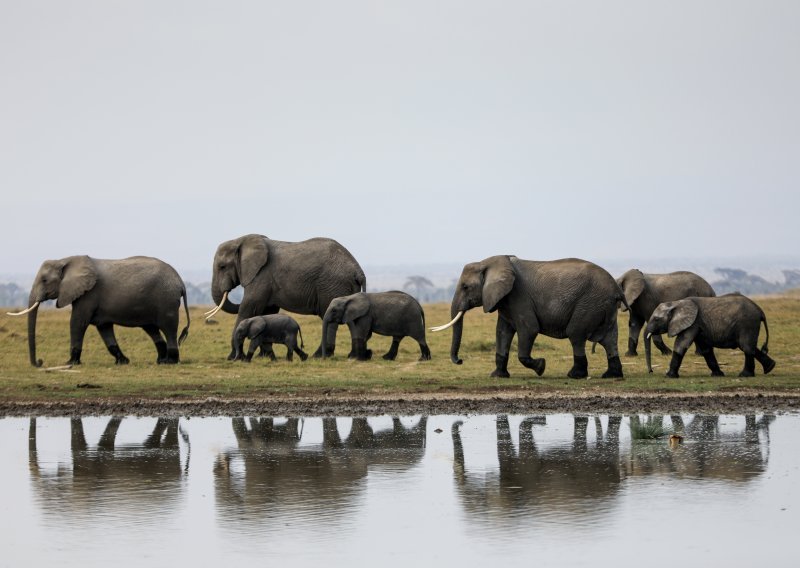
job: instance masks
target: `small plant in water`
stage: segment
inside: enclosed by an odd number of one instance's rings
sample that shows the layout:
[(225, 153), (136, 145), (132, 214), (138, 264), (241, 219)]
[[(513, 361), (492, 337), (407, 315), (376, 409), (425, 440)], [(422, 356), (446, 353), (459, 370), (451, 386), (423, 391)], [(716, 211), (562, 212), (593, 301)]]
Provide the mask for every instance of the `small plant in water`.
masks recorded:
[(630, 422), (631, 440), (644, 440), (657, 439), (673, 433), (672, 428), (664, 427), (662, 420), (649, 417), (646, 421), (642, 422), (638, 416), (632, 416)]

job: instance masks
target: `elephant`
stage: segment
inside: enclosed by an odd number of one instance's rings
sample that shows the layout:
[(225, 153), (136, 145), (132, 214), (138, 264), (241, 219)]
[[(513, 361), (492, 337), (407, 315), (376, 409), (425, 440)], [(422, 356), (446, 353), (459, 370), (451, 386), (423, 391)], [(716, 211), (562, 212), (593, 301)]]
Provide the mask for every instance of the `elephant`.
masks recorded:
[(511, 342), (515, 333), (519, 335), (518, 360), (539, 375), (545, 371), (545, 358), (530, 358), (533, 345), (538, 333), (555, 338), (568, 338), (572, 346), (574, 363), (568, 375), (571, 379), (588, 377), (588, 362), (585, 352), (586, 340), (598, 342), (605, 348), (609, 367), (602, 376), (606, 378), (624, 377), (618, 353), (617, 304), (625, 301), (624, 294), (611, 275), (604, 269), (588, 261), (572, 258), (550, 261), (523, 260), (513, 256), (499, 255), (465, 265), (457, 285), (451, 305), (451, 322), (431, 330), (440, 331), (452, 326), (451, 361), (456, 364), (462, 364), (459, 354), (463, 325), (462, 317), (466, 311), (481, 305), (486, 313), (498, 311), (496, 334), (496, 369), (491, 373), (492, 377), (510, 377), (507, 367)]
[[(294, 352), (296, 352), (303, 362), (308, 358), (307, 354), (301, 349), (304, 345), (300, 328), (296, 320), (288, 315), (280, 314), (271, 314), (269, 315), (257, 316), (243, 320), (236, 326), (234, 333), (234, 342), (236, 350), (235, 359), (250, 362), (255, 351), (260, 346), (269, 346), (269, 353), (272, 353), (272, 360), (276, 360), (271, 348), (272, 343), (283, 343), (287, 348), (287, 361), (292, 361)], [(243, 348), (245, 338), (250, 339), (248, 351), (245, 356)], [(300, 346), (298, 346), (297, 339), (300, 335)]]
[[(647, 335), (667, 332), (670, 338), (677, 336), (667, 377), (678, 378), (680, 365), (687, 349), (694, 341), (714, 376), (724, 376), (715, 357), (713, 348), (741, 349), (745, 355), (744, 367), (739, 377), (754, 377), (756, 359), (762, 365), (765, 375), (773, 370), (776, 363), (768, 354), (769, 331), (765, 313), (755, 302), (737, 292), (717, 297), (692, 297), (672, 302), (661, 303), (653, 312), (646, 329)], [(765, 323), (766, 341), (759, 350), (757, 344), (761, 322)]]
[[(366, 277), (361, 267), (349, 251), (335, 240), (324, 238), (314, 238), (300, 242), (286, 242), (273, 240), (259, 234), (250, 234), (221, 243), (217, 248), (212, 269), (211, 296), (217, 306), (205, 315), (209, 318), (221, 309), (227, 313), (238, 315), (233, 329), (244, 319), (255, 316), (277, 313), (281, 309), (295, 313), (322, 316), (333, 298), (366, 290)], [(240, 284), (244, 289), (241, 305), (228, 300), (228, 293)], [(232, 337), (232, 348), (228, 358), (234, 359), (236, 352)], [(321, 344), (313, 356), (321, 358), (322, 348)], [(328, 351), (332, 353), (335, 346), (328, 344)]]
[[(716, 295), (710, 284), (697, 274), (686, 271), (679, 271), (666, 274), (646, 274), (637, 269), (630, 269), (616, 280), (623, 291), (630, 310), (628, 348), (625, 356), (637, 356), (637, 345), (640, 332), (657, 306), (663, 302), (674, 301), (694, 296), (699, 297), (712, 297)], [(670, 355), (671, 351), (665, 344), (660, 334), (653, 335), (653, 341), (662, 354)], [(652, 372), (649, 340), (645, 338), (646, 360), (648, 371)]]
[[(389, 351), (383, 355), (383, 359), (392, 361), (396, 358), (400, 342), (404, 337), (409, 336), (418, 341), (421, 353), (419, 361), (430, 360), (431, 356), (425, 337), (425, 316), (421, 305), (409, 294), (399, 291), (371, 293), (361, 292), (333, 299), (324, 314), (322, 332), (323, 337), (331, 337), (335, 340), (337, 324), (348, 324), (355, 350), (355, 357), (359, 360), (369, 360), (373, 352), (365, 347), (373, 332), (380, 335), (392, 336), (393, 340)], [(323, 345), (323, 357), (327, 356), (327, 346)]]
[[(80, 365), (84, 335), (89, 325), (96, 327), (109, 352), (114, 356), (116, 364), (126, 364), (130, 361), (122, 352), (115, 337), (113, 326), (140, 327), (153, 339), (158, 354), (157, 359), (158, 364), (174, 364), (179, 362), (179, 347), (188, 335), (190, 321), (185, 284), (173, 267), (157, 258), (138, 256), (122, 259), (96, 259), (85, 255), (43, 261), (32, 286), (27, 309), (11, 315), (28, 314), (28, 338), (30, 363), (38, 368), (44, 363), (36, 358), (36, 341), (35, 336), (38, 308), (41, 302), (54, 299), (58, 308), (72, 304), (70, 323), (70, 357), (67, 365)], [(187, 324), (178, 337), (179, 316), (181, 297), (186, 311)]]

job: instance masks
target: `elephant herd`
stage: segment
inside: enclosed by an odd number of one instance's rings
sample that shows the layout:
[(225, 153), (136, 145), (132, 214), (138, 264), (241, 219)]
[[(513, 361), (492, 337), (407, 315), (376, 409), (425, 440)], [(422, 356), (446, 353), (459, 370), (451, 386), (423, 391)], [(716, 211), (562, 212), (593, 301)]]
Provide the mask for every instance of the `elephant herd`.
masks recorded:
[[(452, 328), (451, 361), (459, 365), (464, 312), (480, 306), (486, 313), (497, 312), (495, 377), (509, 377), (508, 364), (512, 339), (517, 335), (519, 363), (541, 376), (545, 371), (546, 359), (530, 356), (538, 334), (571, 342), (574, 363), (568, 373), (569, 378), (588, 377), (587, 340), (604, 348), (608, 363), (604, 378), (624, 377), (618, 351), (617, 310), (630, 312), (627, 356), (637, 356), (638, 337), (644, 328), (647, 366), (651, 373), (650, 338), (664, 355), (670, 352), (660, 336), (664, 333), (676, 338), (667, 377), (677, 377), (683, 356), (693, 343), (714, 375), (722, 375), (713, 348), (740, 348), (746, 356), (741, 376), (753, 376), (757, 360), (768, 374), (776, 364), (767, 354), (769, 333), (764, 312), (751, 300), (737, 293), (716, 297), (711, 285), (694, 273), (647, 274), (632, 269), (616, 280), (603, 267), (575, 258), (547, 261), (524, 260), (510, 255), (498, 255), (465, 265), (453, 294), (450, 323), (430, 329), (436, 331)], [(392, 344), (384, 359), (394, 360), (403, 337), (410, 336), (419, 343), (421, 361), (432, 358), (425, 337), (425, 314), (416, 299), (400, 291), (368, 293), (365, 273), (351, 253), (334, 239), (314, 238), (300, 242), (275, 241), (262, 235), (251, 234), (219, 244), (213, 259), (212, 296), (216, 306), (205, 315), (208, 319), (221, 310), (236, 316), (228, 359), (250, 360), (257, 348), (274, 360), (273, 343), (285, 343), (290, 361), (294, 352), (305, 361), (301, 330), (291, 317), (278, 314), (279, 310), (322, 317), (322, 339), (313, 357), (333, 356), (338, 325), (347, 324), (351, 334), (350, 357), (365, 361), (373, 355), (366, 345), (373, 333), (392, 337)], [(36, 320), (40, 302), (55, 300), (58, 308), (71, 304), (69, 364), (80, 364), (84, 335), (89, 325), (94, 325), (117, 364), (129, 363), (116, 341), (113, 326), (142, 327), (156, 345), (158, 363), (179, 363), (179, 346), (189, 333), (189, 315), (184, 282), (171, 266), (155, 258), (135, 257), (117, 260), (99, 260), (84, 255), (44, 261), (33, 283), (27, 309), (10, 315), (27, 315), (30, 364), (43, 365), (36, 357)], [(232, 302), (228, 294), (239, 285), (244, 291), (240, 305)], [(186, 327), (178, 334), (181, 297), (187, 317)], [(762, 348), (756, 345), (762, 321), (767, 334)], [(245, 338), (251, 340), (247, 353), (243, 346)]]

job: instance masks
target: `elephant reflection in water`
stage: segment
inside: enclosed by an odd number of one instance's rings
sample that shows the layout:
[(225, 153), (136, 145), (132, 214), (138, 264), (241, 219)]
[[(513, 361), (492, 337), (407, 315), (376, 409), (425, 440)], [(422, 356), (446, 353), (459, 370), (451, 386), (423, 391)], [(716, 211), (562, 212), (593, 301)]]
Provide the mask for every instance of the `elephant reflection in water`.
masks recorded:
[[(669, 475), (675, 477), (711, 479), (733, 482), (746, 482), (759, 476), (767, 470), (768, 458), (769, 425), (776, 417), (764, 414), (758, 421), (755, 415), (746, 415), (744, 432), (721, 432), (719, 416), (695, 415), (689, 423), (685, 425), (682, 416), (673, 415), (671, 419), (673, 428), (684, 436), (684, 443), (674, 448), (662, 443), (632, 443), (630, 454), (624, 462), (625, 475), (634, 476)], [(635, 424), (640, 417), (632, 416), (630, 421)], [(766, 443), (762, 446), (760, 434), (763, 434)], [(664, 417), (653, 417), (658, 422)]]
[[(113, 416), (108, 422), (96, 446), (92, 447), (86, 442), (82, 418), (70, 419), (71, 445), (71, 467), (60, 462), (54, 472), (40, 466), (37, 444), (37, 418), (31, 418), (29, 429), (29, 468), (32, 485), (41, 506), (49, 512), (63, 515), (102, 519), (97, 513), (131, 516), (144, 515), (152, 516), (157, 511), (167, 512), (174, 510), (174, 504), (182, 497), (185, 486), (186, 470), (181, 463), (179, 435), (188, 443), (188, 437), (179, 427), (179, 418), (158, 418), (152, 431), (142, 443), (118, 445), (116, 439), (123, 418)], [(54, 522), (63, 522), (59, 517), (53, 517)]]
[(539, 449), (533, 435), (533, 426), (546, 424), (546, 417), (524, 419), (520, 425), (519, 452), (514, 450), (508, 418), (502, 414), (496, 420), (499, 473), (495, 476), (471, 475), (466, 471), (464, 453), (460, 432), (461, 421), (452, 425), (452, 437), (454, 448), (454, 474), (458, 493), (471, 518), (477, 519), (496, 514), (502, 517), (518, 511), (556, 513), (561, 516), (576, 517), (594, 514), (599, 510), (598, 502), (610, 499), (618, 490), (621, 479), (619, 463), (619, 431), (622, 417), (609, 416), (606, 434), (603, 436), (600, 418), (595, 418), (596, 441), (590, 445), (587, 438), (588, 417), (576, 415), (571, 445)]
[(279, 426), (270, 418), (249, 418), (249, 426), (244, 418), (233, 418), (233, 428), (239, 449), (226, 451), (218, 456), (214, 469), (217, 505), (221, 513), (220, 519), (238, 527), (244, 522), (259, 527), (264, 520), (301, 513), (324, 513), (325, 519), (334, 514), (344, 514), (357, 503), (355, 497), (363, 491), (363, 482), (372, 468), (391, 467), (398, 471), (409, 470), (423, 458), (425, 448), (427, 417), (422, 417), (414, 426), (406, 428), (398, 418), (394, 418), (392, 429), (375, 432), (366, 418), (353, 418), (350, 433), (343, 439), (340, 435), (335, 417), (322, 418), (323, 436), (321, 444), (300, 446), (301, 433), (298, 419), (292, 417)]

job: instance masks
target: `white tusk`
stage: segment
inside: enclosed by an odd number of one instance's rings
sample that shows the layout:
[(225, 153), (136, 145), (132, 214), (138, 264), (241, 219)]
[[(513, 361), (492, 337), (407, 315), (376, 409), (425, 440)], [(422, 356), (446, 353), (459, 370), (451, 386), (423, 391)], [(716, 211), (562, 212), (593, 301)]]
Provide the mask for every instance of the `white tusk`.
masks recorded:
[(652, 336), (653, 335), (652, 333), (648, 333), (645, 338), (649, 340)]
[(430, 328), (430, 331), (435, 332), (441, 331), (447, 329), (453, 325), (462, 317), (464, 313), (463, 311), (459, 311), (452, 321), (444, 325)]
[(26, 314), (32, 311), (37, 308), (40, 304), (40, 302), (36, 301), (32, 306), (25, 310), (18, 312), (15, 313), (7, 312), (7, 315), (12, 316), (21, 316)]
[(220, 304), (211, 310), (210, 310), (204, 314), (207, 320), (213, 317), (216, 313), (220, 311), (227, 298), (228, 292), (226, 291), (223, 295)]

